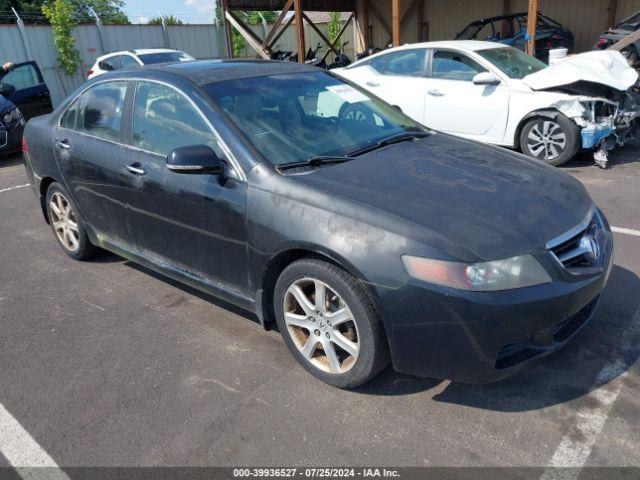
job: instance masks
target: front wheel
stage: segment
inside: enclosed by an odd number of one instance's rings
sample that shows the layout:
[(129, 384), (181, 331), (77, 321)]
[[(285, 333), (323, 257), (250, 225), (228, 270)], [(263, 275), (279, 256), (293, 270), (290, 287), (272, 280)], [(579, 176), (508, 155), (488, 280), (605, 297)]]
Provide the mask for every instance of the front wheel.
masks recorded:
[(282, 272), (275, 286), (274, 296), (276, 319), (280, 331), (291, 353), (308, 372), (325, 382), (339, 388), (354, 388), (367, 382), (387, 365), (389, 356), (386, 338), (382, 324), (371, 300), (358, 280), (345, 271), (330, 263), (313, 259), (305, 259), (293, 263)]
[(520, 137), (520, 144), (522, 152), (527, 155), (555, 166), (560, 166), (573, 158), (578, 151), (580, 147), (578, 126), (564, 115), (558, 113), (555, 118), (539, 117), (529, 120), (522, 129)]

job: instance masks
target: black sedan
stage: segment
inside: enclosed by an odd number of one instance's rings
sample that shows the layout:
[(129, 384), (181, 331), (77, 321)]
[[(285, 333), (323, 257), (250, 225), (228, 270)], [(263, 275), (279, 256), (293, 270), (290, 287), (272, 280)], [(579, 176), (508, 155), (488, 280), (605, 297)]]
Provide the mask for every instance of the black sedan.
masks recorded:
[(265, 327), (277, 326), (291, 352), (308, 371), (329, 384), (345, 388), (360, 386), (391, 362), (397, 371), (474, 383), (498, 380), (565, 344), (591, 317), (611, 269), (612, 239), (608, 223), (579, 182), (549, 166), (514, 153), (426, 130), (392, 107), (327, 72), (293, 63), (245, 61), (200, 61), (106, 74), (84, 85), (51, 114), (28, 122), (24, 144), (26, 169), (45, 216), (63, 250), (75, 259), (86, 259), (99, 246), (256, 313)]

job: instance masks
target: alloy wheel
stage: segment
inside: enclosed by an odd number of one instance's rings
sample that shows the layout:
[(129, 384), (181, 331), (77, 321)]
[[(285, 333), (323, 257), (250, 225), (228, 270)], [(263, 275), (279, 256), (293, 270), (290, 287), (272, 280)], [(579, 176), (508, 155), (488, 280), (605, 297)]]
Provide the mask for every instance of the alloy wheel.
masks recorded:
[(284, 321), (291, 339), (304, 358), (315, 367), (326, 373), (339, 374), (348, 372), (357, 362), (360, 346), (357, 325), (350, 309), (343, 299), (328, 284), (312, 278), (303, 278), (292, 283), (286, 291), (283, 303)]
[(550, 120), (544, 120), (536, 123), (530, 130), (527, 136), (527, 146), (532, 155), (539, 159), (548, 160), (553, 160), (559, 157), (565, 151), (567, 144), (567, 136), (560, 125), (554, 121)]
[(49, 202), (51, 221), (54, 230), (58, 239), (65, 249), (72, 253), (77, 251), (80, 246), (80, 234), (77, 220), (69, 202), (61, 193), (55, 192), (51, 197)]

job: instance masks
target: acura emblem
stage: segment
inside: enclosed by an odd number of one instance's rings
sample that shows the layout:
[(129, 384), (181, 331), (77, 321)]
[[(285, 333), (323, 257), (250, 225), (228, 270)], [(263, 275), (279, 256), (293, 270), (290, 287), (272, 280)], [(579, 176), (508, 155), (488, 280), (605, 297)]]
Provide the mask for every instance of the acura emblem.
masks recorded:
[(583, 251), (585, 256), (591, 263), (595, 263), (599, 256), (599, 247), (597, 242), (595, 238), (590, 234), (585, 234), (580, 241), (579, 246)]

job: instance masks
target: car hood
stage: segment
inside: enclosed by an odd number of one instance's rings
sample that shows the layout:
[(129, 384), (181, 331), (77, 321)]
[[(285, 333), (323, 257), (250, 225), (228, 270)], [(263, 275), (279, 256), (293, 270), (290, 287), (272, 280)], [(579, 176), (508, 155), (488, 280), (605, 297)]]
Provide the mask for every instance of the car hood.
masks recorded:
[(620, 91), (626, 91), (638, 81), (638, 73), (630, 67), (626, 59), (618, 51), (592, 51), (572, 56), (533, 74), (524, 77), (522, 81), (533, 90), (543, 90), (561, 87), (581, 82), (586, 82), (604, 85)]
[(360, 205), (370, 212), (368, 221), (380, 227), (408, 237), (434, 248), (453, 258), (470, 261), (495, 259), (544, 249), (547, 242), (576, 226), (586, 217), (592, 207), (592, 201), (581, 184), (571, 177), (545, 164), (505, 150), (437, 133), (421, 140), (401, 143), (363, 155), (342, 164), (327, 166), (304, 175), (298, 175), (297, 180), (325, 193)]

